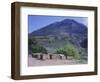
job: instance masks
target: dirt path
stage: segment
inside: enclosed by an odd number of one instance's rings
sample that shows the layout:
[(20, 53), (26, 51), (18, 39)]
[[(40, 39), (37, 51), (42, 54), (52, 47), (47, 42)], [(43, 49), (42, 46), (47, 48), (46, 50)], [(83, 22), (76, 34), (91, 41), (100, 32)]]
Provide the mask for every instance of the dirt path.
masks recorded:
[(80, 60), (74, 60), (76, 59), (70, 60), (63, 60), (59, 59), (45, 60), (39, 60), (35, 58), (32, 58), (30, 55), (28, 58), (28, 66), (42, 66), (55, 65), (66, 65), (79, 64)]

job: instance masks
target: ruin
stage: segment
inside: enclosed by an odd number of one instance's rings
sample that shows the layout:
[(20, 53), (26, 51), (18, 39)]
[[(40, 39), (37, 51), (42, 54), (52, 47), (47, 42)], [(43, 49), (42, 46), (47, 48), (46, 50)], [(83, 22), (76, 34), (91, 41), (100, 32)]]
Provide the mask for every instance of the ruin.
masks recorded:
[(66, 56), (63, 54), (55, 54), (47, 53), (49, 54), (39, 53), (34, 53), (33, 52), (32, 57), (42, 60), (44, 60), (51, 59), (49, 60), (54, 59), (63, 59), (61, 60), (66, 59)]

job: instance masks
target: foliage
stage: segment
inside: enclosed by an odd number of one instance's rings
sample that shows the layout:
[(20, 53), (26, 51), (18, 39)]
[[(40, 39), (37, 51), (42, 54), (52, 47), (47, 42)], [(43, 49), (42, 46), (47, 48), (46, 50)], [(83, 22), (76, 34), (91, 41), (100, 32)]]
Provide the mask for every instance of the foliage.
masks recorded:
[(81, 48), (80, 46), (79, 51), (80, 55), (81, 54), (80, 58), (83, 59), (87, 60), (87, 49), (85, 48)]
[(63, 54), (67, 57), (68, 56), (67, 51), (62, 48), (58, 49), (57, 49), (56, 53), (59, 54)]
[(80, 59), (80, 56), (78, 48), (77, 49), (74, 45), (70, 44), (67, 44), (69, 45), (65, 45), (64, 47), (57, 50), (56, 53), (63, 54), (66, 56), (72, 56), (76, 59)]
[(47, 51), (44, 47), (39, 45), (37, 41), (36, 42), (35, 38), (29, 38), (28, 41), (28, 45), (29, 51), (30, 49), (32, 53), (41, 53), (39, 52), (43, 53), (47, 53)]
[(33, 45), (32, 48), (32, 52), (35, 53), (47, 53), (47, 51), (43, 46), (37, 45)]
[(31, 45), (37, 45), (37, 40), (36, 42), (35, 38), (30, 38), (28, 39), (28, 43), (29, 47)]

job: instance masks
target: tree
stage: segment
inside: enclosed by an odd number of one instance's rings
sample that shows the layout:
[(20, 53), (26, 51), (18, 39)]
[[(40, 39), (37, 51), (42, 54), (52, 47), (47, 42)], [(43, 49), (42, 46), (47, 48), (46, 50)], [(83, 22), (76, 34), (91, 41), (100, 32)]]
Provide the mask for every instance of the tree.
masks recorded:
[(47, 51), (44, 47), (39, 45), (35, 38), (29, 38), (28, 41), (28, 47), (29, 51), (28, 49), (29, 53), (41, 53), (39, 52), (43, 53), (47, 53)]
[(59, 54), (63, 54), (67, 57), (68, 56), (67, 51), (66, 51), (62, 48), (58, 49), (57, 49), (56, 53)]
[(38, 45), (34, 45), (33, 47), (32, 45), (32, 52), (35, 53), (47, 53), (47, 50), (42, 46)]
[(64, 54), (66, 56), (72, 56), (76, 59), (80, 59), (80, 56), (78, 48), (77, 49), (74, 45), (70, 44), (65, 45), (64, 47), (57, 50), (56, 53), (60, 54)]

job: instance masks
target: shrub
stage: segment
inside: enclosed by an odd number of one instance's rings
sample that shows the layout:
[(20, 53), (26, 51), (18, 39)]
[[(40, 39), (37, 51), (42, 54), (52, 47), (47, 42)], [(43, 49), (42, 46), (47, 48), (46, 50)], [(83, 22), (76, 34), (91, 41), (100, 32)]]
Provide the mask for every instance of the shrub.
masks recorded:
[(29, 38), (28, 41), (28, 49), (30, 50), (27, 50), (31, 53), (41, 53), (39, 52), (43, 53), (47, 53), (47, 51), (44, 47), (39, 45), (35, 38), (33, 37), (34, 38)]
[(62, 49), (59, 49), (55, 52), (58, 54), (64, 54), (67, 58), (68, 53), (67, 55), (67, 51), (65, 51), (65, 50), (61, 48)]
[(37, 45), (33, 45), (32, 48), (32, 52), (35, 53), (47, 53), (47, 51), (43, 46)]
[(80, 59), (80, 56), (78, 48), (77, 48), (73, 45), (71, 44), (67, 44), (69, 45), (65, 45), (64, 47), (57, 50), (56, 53), (60, 54), (64, 54), (66, 56), (72, 56), (76, 59)]

